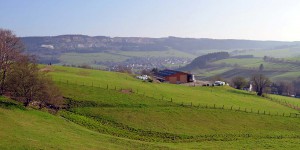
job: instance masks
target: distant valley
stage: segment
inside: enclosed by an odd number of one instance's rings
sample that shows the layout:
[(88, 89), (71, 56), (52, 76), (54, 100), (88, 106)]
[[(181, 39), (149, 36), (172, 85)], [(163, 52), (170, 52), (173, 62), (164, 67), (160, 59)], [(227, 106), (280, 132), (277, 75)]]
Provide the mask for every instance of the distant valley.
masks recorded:
[[(208, 64), (200, 68), (184, 69), (197, 75), (199, 79), (204, 79), (219, 75), (229, 78), (236, 74), (244, 76), (242, 73), (249, 72), (249, 69), (255, 70), (260, 64), (264, 64), (267, 74), (276, 79), (286, 79), (285, 76), (294, 78), (298, 77), (298, 73), (294, 74), (298, 67), (296, 63), (300, 54), (300, 42), (265, 41), (245, 40), (224, 39), (190, 38), (168, 37), (162, 38), (128, 37), (89, 36), (84, 35), (62, 35), (58, 36), (22, 37), (21, 39), (25, 45), (25, 52), (39, 57), (39, 63), (48, 64), (54, 64), (72, 66), (90, 67), (100, 69), (113, 70), (117, 71), (121, 66), (129, 68), (134, 72), (138, 72), (142, 70), (155, 68), (164, 69), (164, 68), (175, 69), (183, 68), (190, 63), (197, 57), (216, 52), (228, 52), (231, 58), (210, 60)], [(264, 56), (275, 58), (280, 58), (285, 60), (274, 62), (264, 62), (263, 59)], [(250, 58), (239, 58), (240, 55), (252, 56)], [(288, 67), (294, 68), (289, 70)]]

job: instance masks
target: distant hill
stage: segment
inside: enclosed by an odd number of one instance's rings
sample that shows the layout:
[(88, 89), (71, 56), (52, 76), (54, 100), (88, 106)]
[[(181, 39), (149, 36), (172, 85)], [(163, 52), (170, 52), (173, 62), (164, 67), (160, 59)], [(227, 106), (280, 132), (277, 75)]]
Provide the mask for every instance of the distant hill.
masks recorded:
[(200, 56), (196, 58), (189, 64), (182, 68), (180, 68), (180, 70), (189, 71), (196, 70), (194, 69), (207, 68), (209, 63), (210, 62), (215, 61), (223, 59), (229, 58), (230, 56), (228, 52), (214, 52), (216, 53), (211, 53), (204, 55)]
[(82, 53), (91, 52), (97, 52), (107, 50), (134, 51), (150, 51), (156, 50), (158, 51), (170, 49), (174, 49), (190, 53), (192, 53), (203, 50), (220, 49), (218, 50), (235, 49), (267, 49), (285, 46), (295, 45), (300, 43), (294, 42), (268, 41), (245, 40), (223, 39), (192, 38), (166, 37), (168, 38), (155, 38), (133, 37), (119, 37), (97, 36), (75, 35), (61, 35), (59, 36), (51, 36), (29, 37), (23, 37), (21, 38), (25, 45), (27, 52), (51, 52), (55, 53), (60, 52), (78, 52)]

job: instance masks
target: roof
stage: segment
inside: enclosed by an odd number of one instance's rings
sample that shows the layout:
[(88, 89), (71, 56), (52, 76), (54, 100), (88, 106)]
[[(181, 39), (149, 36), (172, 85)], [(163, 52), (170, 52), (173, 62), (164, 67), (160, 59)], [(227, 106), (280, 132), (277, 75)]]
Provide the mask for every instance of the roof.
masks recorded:
[(156, 73), (156, 76), (159, 76), (164, 77), (179, 73), (189, 74), (184, 72), (173, 70), (161, 70), (163, 71), (158, 71), (160, 72)]

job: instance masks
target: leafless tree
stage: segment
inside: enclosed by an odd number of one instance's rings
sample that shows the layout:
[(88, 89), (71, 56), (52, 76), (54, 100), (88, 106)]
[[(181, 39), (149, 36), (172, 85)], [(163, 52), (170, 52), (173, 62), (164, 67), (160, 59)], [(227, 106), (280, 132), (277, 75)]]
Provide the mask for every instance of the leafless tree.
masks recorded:
[(2, 95), (4, 93), (6, 80), (8, 72), (10, 68), (10, 67), (14, 62), (19, 57), (21, 52), (23, 49), (23, 45), (19, 38), (17, 38), (15, 34), (12, 33), (12, 31), (3, 29), (0, 28), (0, 95)]
[(244, 88), (247, 84), (247, 82), (245, 78), (240, 76), (237, 76), (232, 79), (232, 83), (234, 84), (235, 88), (240, 89)]
[(253, 84), (254, 88), (254, 90), (256, 90), (258, 96), (262, 96), (265, 91), (266, 93), (266, 89), (270, 86), (271, 83), (269, 79), (262, 74), (254, 74), (253, 76), (252, 74), (251, 80)]
[(294, 92), (294, 88), (293, 84), (289, 82), (282, 81), (280, 82), (279, 82), (277, 90), (278, 90), (278, 94), (283, 95), (292, 95)]
[(8, 90), (11, 94), (12, 98), (17, 100), (23, 102), (25, 106), (29, 106), (32, 103), (40, 108), (45, 107), (58, 108), (62, 107), (64, 102), (62, 97), (58, 89), (54, 85), (51, 79), (47, 78), (47, 76), (41, 72), (39, 72), (37, 65), (34, 60), (30, 57), (26, 56), (21, 56), (18, 61), (17, 61), (12, 65), (7, 78)]

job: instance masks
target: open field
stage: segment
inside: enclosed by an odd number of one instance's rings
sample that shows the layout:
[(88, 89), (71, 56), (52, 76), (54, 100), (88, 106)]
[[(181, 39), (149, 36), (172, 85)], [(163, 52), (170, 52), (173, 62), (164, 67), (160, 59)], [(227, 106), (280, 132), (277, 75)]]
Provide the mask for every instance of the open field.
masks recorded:
[(131, 57), (129, 57), (120, 55), (109, 54), (111, 53), (106, 53), (102, 52), (104, 53), (64, 53), (60, 58), (61, 62), (59, 63), (64, 64), (72, 64), (76, 65), (89, 64), (94, 64), (95, 60), (96, 62), (100, 61), (104, 62), (106, 61), (119, 62), (127, 60), (127, 59)]
[(237, 58), (227, 58), (229, 59), (224, 59), (212, 62), (214, 63), (212, 64), (224, 64), (222, 63), (233, 65), (237, 64), (237, 65), (241, 66), (245, 66), (251, 64), (256, 64), (261, 63), (263, 62), (262, 58), (241, 58), (243, 59)]
[(116, 137), (99, 133), (94, 131), (89, 130), (84, 127), (77, 125), (58, 116), (54, 116), (44, 112), (32, 110), (8, 109), (0, 108), (0, 135), (1, 139), (0, 144), (0, 148), (4, 150), (7, 149), (197, 149), (201, 148), (210, 149), (238, 149), (242, 148), (257, 149), (297, 149), (299, 146), (299, 139), (295, 138), (271, 139), (260, 139), (250, 138), (228, 141), (205, 141), (182, 143), (171, 143), (149, 142), (145, 142)]
[[(59, 57), (60, 63), (58, 64), (63, 65), (63, 64), (72, 65), (84, 65), (82, 64), (90, 65), (96, 67), (106, 67), (104, 66), (99, 65), (99, 63), (106, 62), (110, 62), (117, 63), (125, 61), (131, 58), (139, 57), (144, 58), (150, 57), (155, 58), (164, 58), (162, 57), (170, 58), (174, 57), (179, 58), (187, 58), (192, 59), (196, 57), (194, 55), (175, 50), (165, 50), (161, 51), (109, 51), (94, 53), (64, 53)], [(182, 64), (175, 64), (176, 66), (180, 65), (184, 65)]]
[[(104, 88), (108, 87), (110, 89), (122, 89), (132, 89), (134, 92), (158, 99), (171, 100), (179, 104), (184, 103), (192, 103), (196, 105), (200, 104), (205, 105), (214, 105), (214, 104), (222, 106), (223, 105), (230, 107), (232, 106), (237, 107), (244, 107), (253, 108), (269, 111), (294, 112), (294, 110), (287, 109), (283, 107), (282, 109), (278, 109), (279, 105), (274, 104), (263, 98), (259, 98), (253, 93), (249, 93), (242, 91), (237, 90), (227, 87), (189, 87), (185, 86), (161, 83), (162, 84), (155, 83), (143, 82), (140, 80), (134, 78), (129, 75), (120, 73), (101, 71), (75, 68), (71, 68), (56, 66), (55, 71), (50, 73), (53, 79), (58, 82), (60, 81), (65, 83), (67, 82), (71, 84), (86, 85), (98, 87), (100, 86)], [(98, 99), (89, 96), (97, 96), (99, 95), (85, 94), (82, 93), (75, 96), (88, 99)], [(66, 94), (72, 94), (74, 93), (73, 89), (65, 88)]]
[(279, 58), (286, 58), (298, 56), (300, 55), (299, 47), (293, 47), (289, 48), (278, 49), (262, 50), (253, 50), (247, 51), (241, 54), (245, 55), (249, 55), (247, 54), (254, 55), (256, 57), (260, 57), (269, 56)]
[(173, 50), (169, 49), (171, 50), (157, 51), (113, 51), (110, 53), (115, 54), (131, 57), (174, 57), (193, 58), (197, 57), (191, 54), (176, 50)]
[[(31, 109), (27, 110), (23, 110), (18, 108), (4, 108), (0, 107), (0, 149), (164, 149), (165, 146), (157, 146), (153, 144), (121, 138), (111, 136), (98, 133), (99, 132), (92, 131), (66, 120), (61, 117), (52, 115), (46, 112)], [(0, 97), (0, 102), (4, 101), (3, 97)]]
[[(236, 90), (229, 87), (193, 87), (160, 83), (143, 82), (127, 74), (94, 70), (53, 66), (54, 71), (49, 74), (59, 87), (69, 102), (69, 109), (61, 111), (56, 115), (51, 115), (46, 112), (30, 109), (25, 109), (17, 104), (9, 104), (10, 100), (1, 97), (0, 108), (0, 138), (5, 140), (0, 140), (0, 148), (17, 149), (27, 148), (32, 149), (42, 148), (47, 149), (197, 149), (201, 148), (212, 149), (238, 149), (242, 148), (259, 149), (292, 149), (300, 146), (300, 116), (295, 116), (299, 111), (270, 99), (258, 97), (252, 93)], [(289, 103), (298, 104), (297, 99), (286, 97), (271, 95), (273, 99), (282, 99)]]
[(213, 77), (218, 75), (224, 78), (230, 79), (231, 78), (235, 76), (242, 76), (248, 78), (250, 78), (252, 74), (253, 74), (256, 70), (257, 72), (259, 67), (262, 63), (264, 67), (263, 74), (270, 78), (272, 81), (293, 80), (297, 79), (300, 75), (300, 69), (299, 65), (288, 63), (283, 63), (285, 62), (278, 63), (266, 62), (261, 58), (227, 58), (229, 59), (224, 59), (212, 62), (211, 63), (212, 67), (202, 68), (204, 69), (194, 70), (193, 72), (202, 79), (205, 79)]

